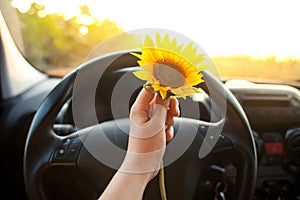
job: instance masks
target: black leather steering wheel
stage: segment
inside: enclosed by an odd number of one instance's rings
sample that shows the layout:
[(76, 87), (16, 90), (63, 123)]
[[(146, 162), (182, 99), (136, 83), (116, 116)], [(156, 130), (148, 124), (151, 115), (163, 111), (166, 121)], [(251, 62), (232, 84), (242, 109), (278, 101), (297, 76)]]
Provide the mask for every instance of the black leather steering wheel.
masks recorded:
[[(26, 189), (29, 199), (96, 199), (105, 188), (124, 158), (127, 142), (129, 126), (128, 114), (131, 102), (135, 99), (136, 92), (123, 91), (125, 95), (130, 93), (131, 97), (125, 104), (125, 112), (120, 108), (116, 114), (111, 108), (115, 105), (122, 106), (124, 99), (117, 98), (116, 102), (111, 100), (114, 94), (114, 89), (125, 73), (130, 72), (137, 64), (137, 58), (128, 52), (118, 52), (113, 54), (100, 57), (84, 64), (64, 78), (47, 97), (43, 102), (34, 117), (27, 138), (24, 157), (24, 173)], [(209, 73), (203, 71), (205, 83), (201, 86), (206, 93), (214, 97), (210, 104), (216, 108), (211, 110), (213, 122), (204, 122), (189, 114), (199, 104), (191, 100), (180, 102), (186, 109), (180, 117), (176, 119), (174, 127), (175, 131), (174, 143), (170, 142), (167, 146), (165, 157), (165, 163), (170, 163), (165, 166), (165, 178), (167, 195), (168, 199), (194, 199), (200, 196), (204, 199), (213, 198), (215, 194), (205, 194), (201, 196), (201, 190), (204, 194), (201, 181), (207, 174), (207, 168), (213, 163), (228, 163), (235, 167), (234, 186), (228, 199), (253, 199), (256, 177), (256, 169), (257, 165), (255, 144), (247, 118), (241, 107), (231, 92), (224, 87), (223, 83)], [(53, 130), (53, 125), (62, 106), (71, 99), (74, 107), (78, 106), (82, 109), (76, 117), (73, 112), (74, 119), (79, 125), (79, 130), (65, 136), (59, 136)], [(157, 177), (147, 187), (143, 199), (160, 199)], [(90, 82), (97, 81), (94, 99), (85, 99), (86, 91), (91, 89)], [(80, 101), (74, 99), (74, 89), (75, 85), (77, 91), (81, 91)], [(213, 133), (220, 131), (219, 135), (207, 137), (209, 130)], [(213, 149), (201, 157), (201, 147), (203, 153), (203, 149)], [(89, 101), (94, 101), (94, 108), (88, 108)], [(93, 121), (95, 117), (90, 115), (95, 111), (98, 122)], [(178, 151), (182, 151), (179, 157), (172, 159)], [(101, 78), (94, 75), (101, 70)], [(112, 163), (98, 161), (105, 158)], [(216, 144), (210, 143), (209, 139), (214, 139)], [(225, 114), (222, 110), (222, 105), (225, 106)], [(188, 142), (188, 146), (180, 145)], [(143, 85), (142, 81), (135, 84)], [(78, 122), (80, 118), (85, 122)], [(116, 146), (117, 150), (111, 148)]]

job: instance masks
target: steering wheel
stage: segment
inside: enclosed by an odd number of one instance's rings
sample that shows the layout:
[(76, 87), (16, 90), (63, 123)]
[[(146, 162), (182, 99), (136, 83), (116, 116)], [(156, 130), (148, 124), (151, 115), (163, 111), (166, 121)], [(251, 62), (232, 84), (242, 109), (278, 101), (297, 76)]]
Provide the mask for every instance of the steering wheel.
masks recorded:
[[(34, 116), (27, 138), (24, 156), (24, 176), (26, 189), (29, 199), (95, 199), (99, 197), (122, 162), (126, 152), (129, 126), (128, 114), (130, 106), (143, 83), (130, 75), (137, 65), (137, 58), (129, 53), (124, 51), (99, 57), (87, 62), (64, 78), (50, 93), (45, 99)], [(199, 197), (203, 199), (214, 198), (217, 193), (226, 193), (225, 189), (214, 184), (215, 191), (206, 192), (209, 182), (203, 182), (210, 168), (218, 168), (218, 163), (226, 163), (234, 167), (233, 189), (226, 197), (233, 199), (252, 199), (254, 194), (257, 162), (255, 144), (247, 118), (238, 102), (229, 90), (225, 88), (223, 83), (208, 72), (203, 71), (204, 84), (199, 85), (210, 97), (211, 116), (212, 122), (199, 121), (199, 103), (190, 99), (180, 102), (182, 113), (180, 117), (175, 119), (174, 132), (174, 138), (167, 146), (164, 158), (166, 190), (168, 199), (194, 199)], [(53, 129), (58, 114), (66, 103), (73, 108), (73, 116), (78, 131), (62, 136), (55, 133)], [(144, 194), (144, 199), (160, 199), (157, 176), (148, 185)], [(124, 76), (132, 80), (134, 87), (132, 91), (117, 90), (115, 89), (130, 83)], [(87, 94), (91, 90), (94, 94)], [(219, 171), (224, 172), (222, 167)]]

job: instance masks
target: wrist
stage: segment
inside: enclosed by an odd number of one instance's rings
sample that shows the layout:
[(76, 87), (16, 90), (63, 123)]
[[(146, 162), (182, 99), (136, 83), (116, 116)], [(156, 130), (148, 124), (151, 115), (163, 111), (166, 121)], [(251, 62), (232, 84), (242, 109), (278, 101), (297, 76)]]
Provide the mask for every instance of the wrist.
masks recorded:
[(138, 174), (134, 173), (130, 173), (121, 171), (117, 171), (116, 173), (107, 187), (100, 197), (99, 200), (104, 200), (119, 199), (126, 200), (139, 199), (143, 199), (143, 197), (144, 191), (148, 183), (151, 179), (151, 174), (147, 173), (142, 173)]
[(122, 186), (124, 191), (126, 191), (122, 194), (126, 193), (126, 197), (124, 196), (123, 195), (123, 199), (131, 199), (129, 200), (136, 199), (143, 199), (143, 195), (146, 187), (149, 182), (152, 178), (151, 179), (152, 175), (151, 173), (141, 173), (137, 174), (135, 173), (131, 173), (119, 171), (116, 174), (116, 179), (118, 179), (123, 186)]
[(150, 180), (149, 181), (156, 175), (160, 168), (160, 164), (164, 150), (165, 149), (163, 149), (155, 151), (146, 153), (139, 153), (127, 152), (127, 153), (123, 161), (123, 162), (118, 171), (123, 172), (134, 174), (142, 174), (146, 175), (148, 174), (152, 175)]

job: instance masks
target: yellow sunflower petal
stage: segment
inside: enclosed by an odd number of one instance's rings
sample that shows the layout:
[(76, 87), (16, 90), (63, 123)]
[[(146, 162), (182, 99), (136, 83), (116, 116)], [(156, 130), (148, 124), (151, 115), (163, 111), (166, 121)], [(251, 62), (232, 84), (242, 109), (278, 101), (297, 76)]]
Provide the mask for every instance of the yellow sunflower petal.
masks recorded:
[(152, 85), (152, 86), (155, 92), (156, 91), (165, 90), (166, 91), (170, 90), (170, 87), (167, 87), (161, 86), (159, 82), (158, 81), (154, 81)]
[(131, 52), (130, 54), (140, 59), (144, 56), (142, 54), (134, 53), (136, 52)]
[(177, 42), (176, 38), (173, 38), (171, 42), (170, 41), (172, 49), (176, 48), (177, 44)]
[(155, 63), (156, 61), (156, 57), (152, 50), (150, 49), (152, 48), (147, 48), (142, 50), (143, 57), (142, 61), (144, 62), (142, 63)]
[(190, 43), (183, 49), (182, 56), (186, 58), (190, 58), (191, 56), (190, 55), (192, 54), (193, 50), (193, 43), (192, 42)]
[(180, 53), (182, 49), (183, 45), (183, 44), (179, 45), (178, 45), (176, 49), (176, 52)]
[(170, 46), (169, 43), (170, 45), (169, 38), (168, 34), (166, 34), (163, 39), (162, 42), (162, 49), (170, 49)]
[(159, 91), (161, 87), (159, 84), (160, 83), (153, 83), (152, 86), (154, 90), (155, 91)]
[(156, 33), (156, 44), (158, 49), (161, 49), (162, 47), (161, 37), (159, 33)]
[(160, 90), (159, 91), (159, 92), (163, 100), (166, 99), (167, 95), (167, 90), (162, 89)]
[(150, 75), (145, 71), (136, 71), (132, 73), (138, 78), (142, 80), (148, 81), (152, 79)]
[(143, 63), (139, 61), (137, 61), (141, 68), (148, 72), (149, 74), (153, 75), (153, 64), (145, 63)]
[(201, 71), (207, 68), (206, 66), (202, 65), (201, 66), (197, 66), (197, 70), (200, 71)]
[(200, 92), (199, 88), (193, 87), (194, 92), (196, 93), (200, 93)]
[(203, 82), (203, 80), (200, 75), (201, 74), (198, 74), (194, 76), (190, 76), (186, 78), (187, 82), (191, 85), (193, 85), (191, 86), (197, 85)]
[(156, 47), (153, 41), (149, 35), (146, 35), (144, 45), (144, 47), (149, 48), (155, 48)]
[(179, 53), (177, 50), (177, 40), (174, 38), (171, 43), (170, 46), (170, 47), (174, 52), (175, 53)]
[(180, 87), (176, 88), (171, 88), (170, 91), (175, 95), (179, 95), (183, 94), (182, 88)]
[(199, 54), (195, 56), (191, 61), (194, 65), (198, 65), (200, 63), (205, 60), (205, 55), (203, 54)]

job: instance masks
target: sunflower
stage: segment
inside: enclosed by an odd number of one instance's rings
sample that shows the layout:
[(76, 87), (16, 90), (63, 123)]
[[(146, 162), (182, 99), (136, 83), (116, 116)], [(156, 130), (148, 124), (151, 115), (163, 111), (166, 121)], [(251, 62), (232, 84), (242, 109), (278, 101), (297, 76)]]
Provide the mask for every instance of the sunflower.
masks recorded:
[(134, 75), (140, 79), (146, 81), (146, 85), (152, 86), (155, 92), (158, 92), (161, 96), (163, 100), (171, 96), (186, 98), (187, 96), (191, 96), (200, 91), (195, 86), (203, 82), (202, 75), (200, 72), (204, 67), (198, 65), (205, 59), (204, 54), (197, 54), (197, 50), (194, 46), (192, 42), (183, 48), (183, 45), (178, 45), (175, 38), (171, 40), (167, 34), (161, 39), (160, 33), (156, 33), (156, 45), (148, 34), (145, 38), (144, 45), (141, 49), (141, 54), (137, 53), (130, 53), (140, 59), (136, 62), (141, 66), (141, 71), (135, 71)]

